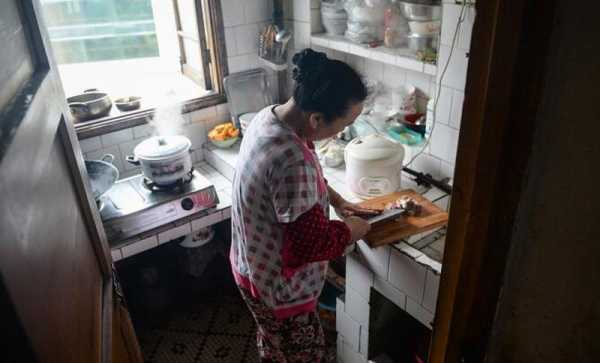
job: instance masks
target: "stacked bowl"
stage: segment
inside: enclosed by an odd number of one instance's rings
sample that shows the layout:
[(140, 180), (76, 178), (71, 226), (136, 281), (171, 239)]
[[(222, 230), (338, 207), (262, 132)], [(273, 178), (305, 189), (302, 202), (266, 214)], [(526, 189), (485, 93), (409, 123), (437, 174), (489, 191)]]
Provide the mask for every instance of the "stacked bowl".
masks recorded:
[(411, 0), (410, 2), (402, 1), (399, 3), (402, 14), (405, 16), (409, 23), (410, 33), (408, 37), (409, 48), (416, 52), (428, 52), (437, 53), (439, 41), (441, 25), (442, 9), (439, 0)]
[(321, 4), (321, 14), (323, 27), (325, 28), (327, 34), (332, 35), (342, 35), (346, 32), (348, 16), (343, 6), (343, 2), (336, 0), (333, 1), (323, 1)]

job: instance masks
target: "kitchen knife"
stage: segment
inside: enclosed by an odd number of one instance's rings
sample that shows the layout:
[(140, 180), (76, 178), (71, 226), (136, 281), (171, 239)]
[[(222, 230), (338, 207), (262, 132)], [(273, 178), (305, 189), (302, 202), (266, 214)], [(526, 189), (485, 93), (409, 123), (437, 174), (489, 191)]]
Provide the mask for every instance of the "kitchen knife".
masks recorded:
[(400, 217), (405, 211), (405, 209), (392, 209), (390, 210), (386, 210), (384, 211), (380, 214), (370, 218), (366, 219), (369, 224), (371, 225)]

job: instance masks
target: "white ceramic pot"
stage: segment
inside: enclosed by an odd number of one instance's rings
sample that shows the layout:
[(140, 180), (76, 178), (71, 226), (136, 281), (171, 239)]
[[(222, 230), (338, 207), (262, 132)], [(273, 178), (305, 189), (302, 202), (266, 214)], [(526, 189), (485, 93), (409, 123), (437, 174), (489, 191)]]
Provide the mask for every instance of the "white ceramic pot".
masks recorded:
[(135, 147), (133, 156), (127, 156), (127, 161), (135, 165), (141, 166), (144, 175), (154, 183), (161, 186), (173, 184), (184, 178), (192, 169), (192, 161), (190, 153), (191, 142), (187, 137), (178, 135), (176, 136), (158, 136), (152, 137), (143, 141)]
[(368, 136), (355, 139), (346, 146), (345, 151), (346, 173), (346, 181), (351, 192), (357, 196), (364, 199), (385, 195), (397, 191), (401, 185), (401, 177), (402, 165), (405, 153), (403, 146), (398, 143), (394, 142), (379, 134), (368, 135)]

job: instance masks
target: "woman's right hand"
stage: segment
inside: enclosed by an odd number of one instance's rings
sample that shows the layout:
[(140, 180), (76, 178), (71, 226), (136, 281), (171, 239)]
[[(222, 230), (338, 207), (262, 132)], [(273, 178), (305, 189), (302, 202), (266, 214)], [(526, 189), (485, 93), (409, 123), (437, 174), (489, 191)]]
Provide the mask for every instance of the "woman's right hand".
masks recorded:
[(354, 216), (350, 216), (344, 220), (351, 232), (351, 238), (352, 242), (356, 242), (364, 237), (370, 230), (372, 226), (368, 222), (363, 219), (359, 217)]

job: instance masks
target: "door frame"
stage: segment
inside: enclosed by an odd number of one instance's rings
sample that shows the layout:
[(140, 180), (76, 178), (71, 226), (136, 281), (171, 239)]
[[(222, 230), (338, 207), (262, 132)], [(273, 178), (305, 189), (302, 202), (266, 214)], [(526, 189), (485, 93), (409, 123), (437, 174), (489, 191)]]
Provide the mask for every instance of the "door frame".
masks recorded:
[(503, 280), (518, 203), (527, 178), (527, 166), (531, 151), (531, 142), (535, 130), (536, 112), (540, 99), (554, 19), (555, 1), (499, 0), (476, 1), (476, 17), (473, 31), (458, 148), (451, 206), (430, 355), (430, 362), (480, 362), (484, 360)]

